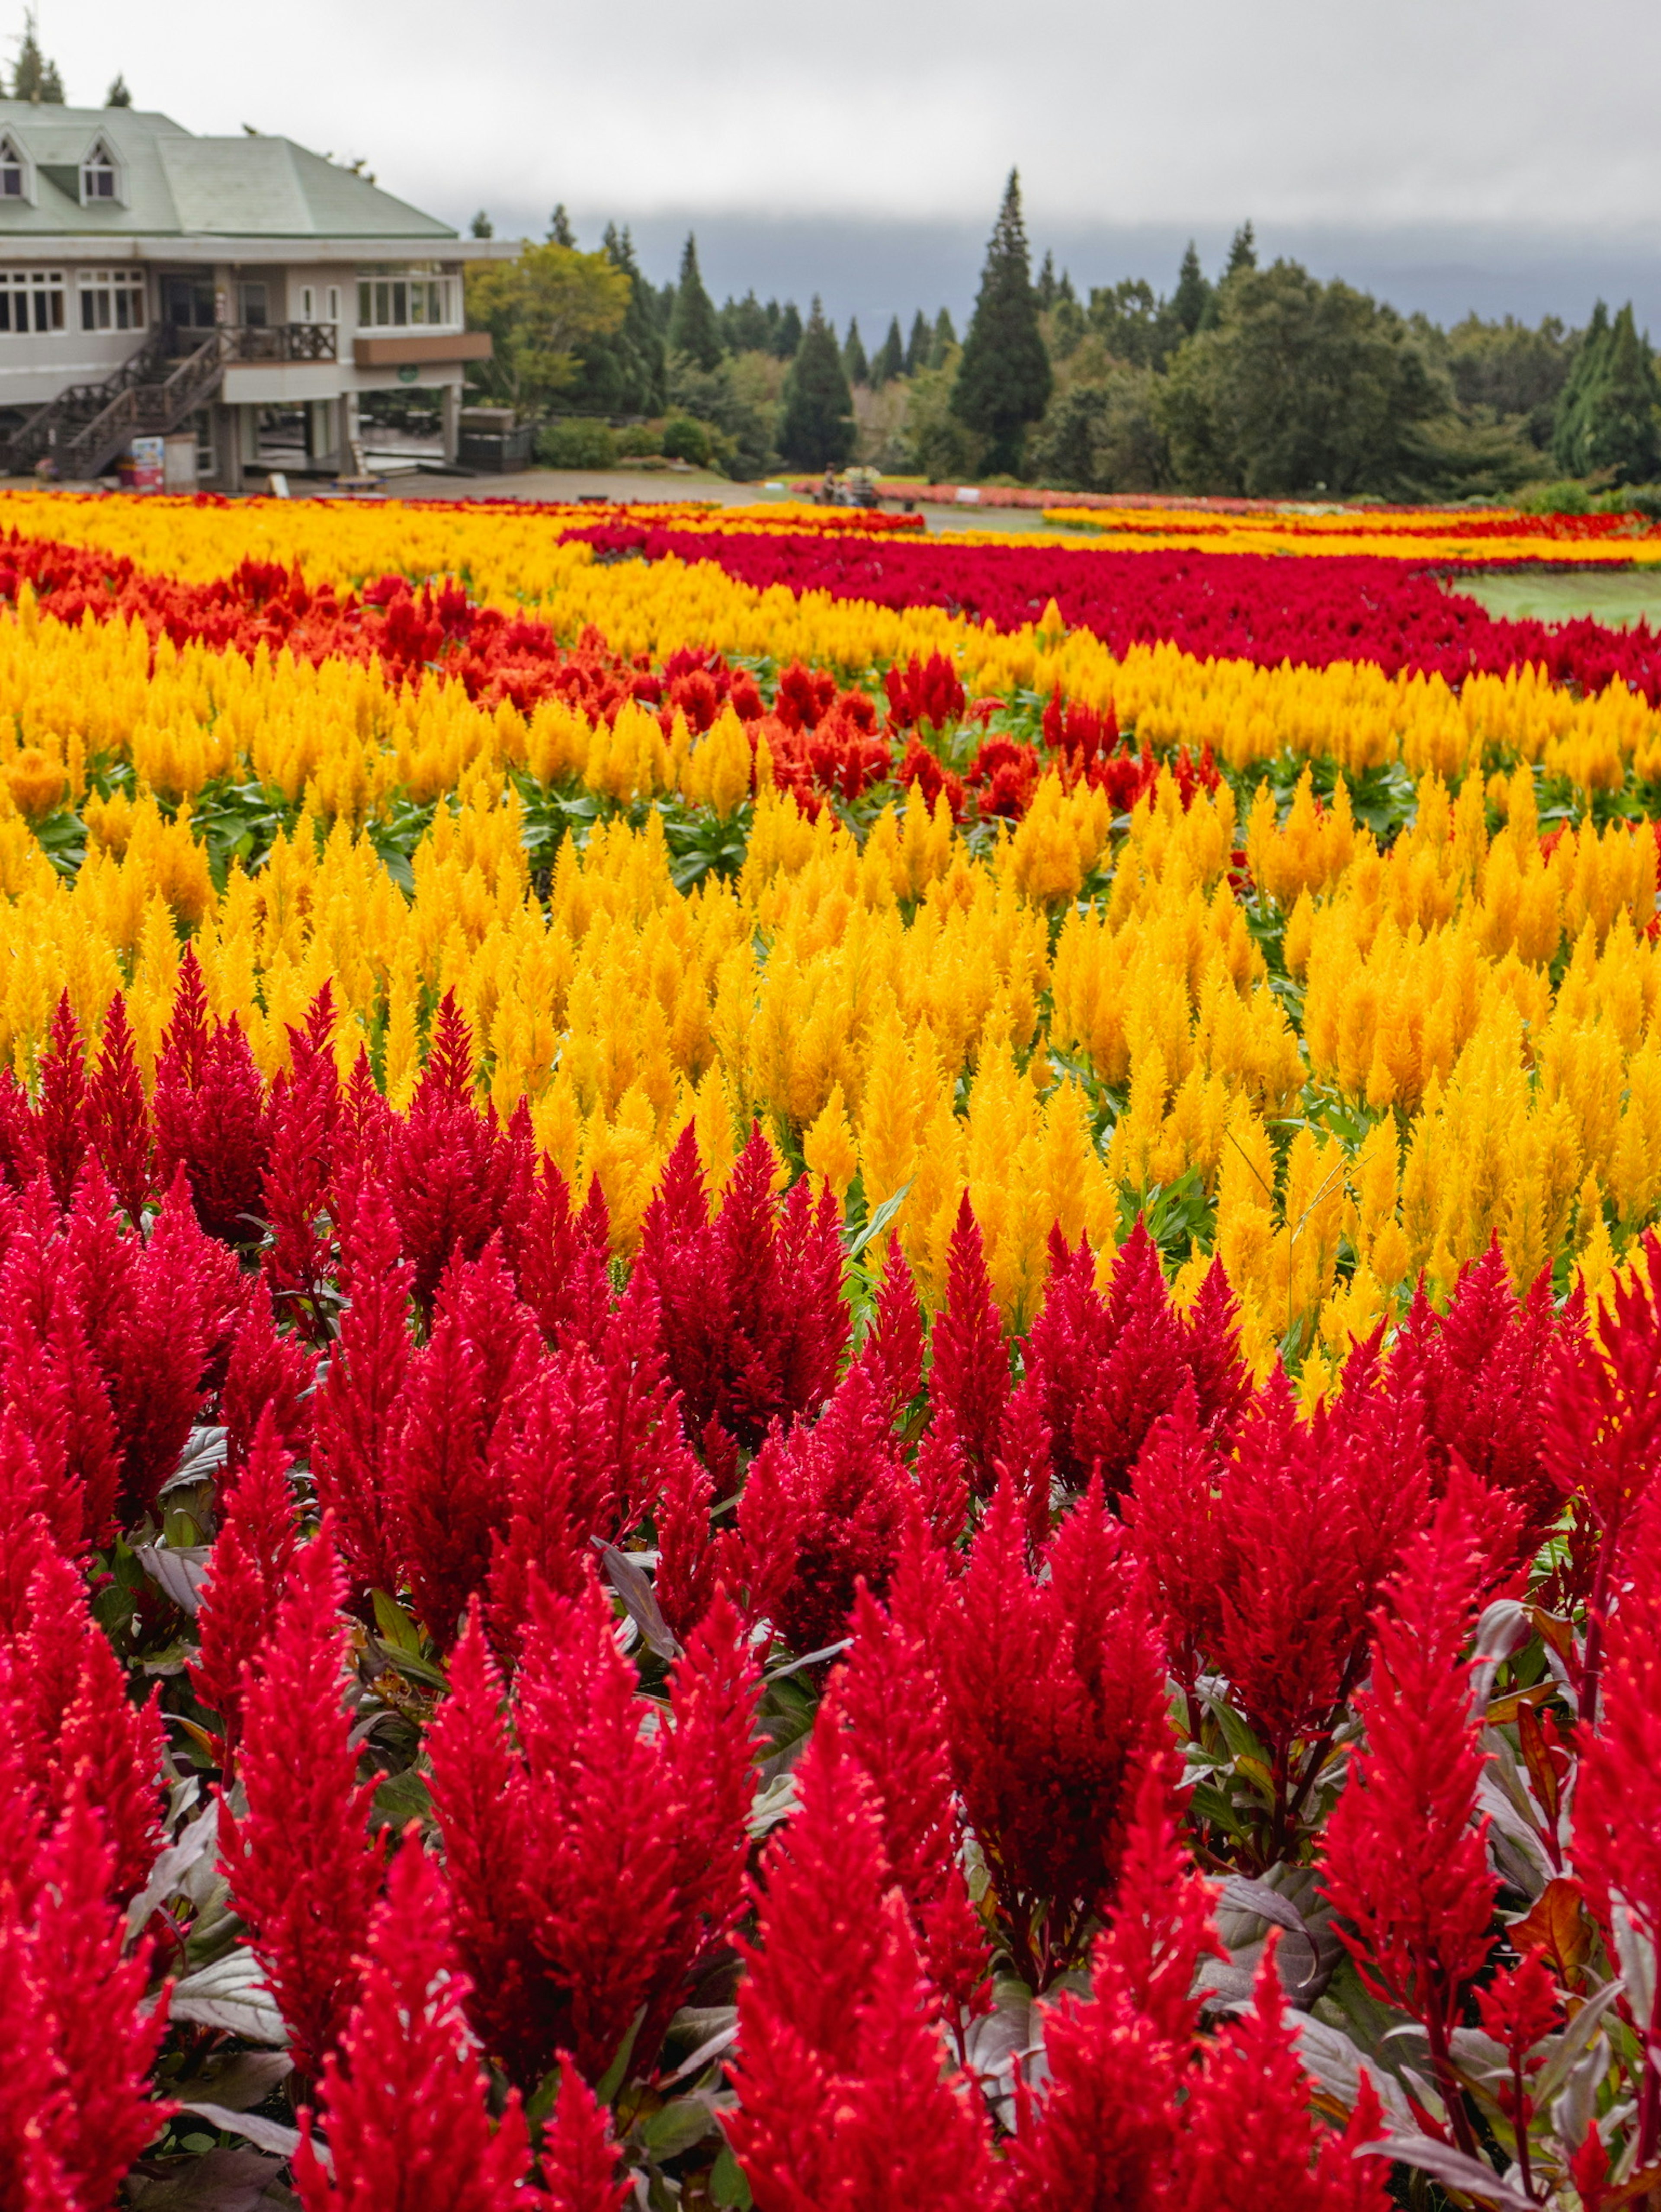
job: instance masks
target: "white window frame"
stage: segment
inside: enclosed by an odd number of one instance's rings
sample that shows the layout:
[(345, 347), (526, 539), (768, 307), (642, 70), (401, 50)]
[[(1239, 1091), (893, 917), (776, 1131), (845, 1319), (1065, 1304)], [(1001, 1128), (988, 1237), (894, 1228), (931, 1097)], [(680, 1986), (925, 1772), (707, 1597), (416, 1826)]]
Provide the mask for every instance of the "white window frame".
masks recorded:
[[(77, 272), (76, 290), (81, 301), (76, 326), (84, 332), (143, 331), (148, 325), (147, 284), (143, 270), (130, 267), (84, 269)], [(100, 305), (106, 311), (100, 316)]]
[(364, 331), (456, 331), (461, 327), (459, 284), (435, 263), (371, 265), (358, 270), (357, 327)]
[[(108, 139), (100, 133), (84, 154), (79, 165), (81, 204), (84, 207), (125, 205), (125, 182), (123, 165)], [(88, 188), (94, 174), (110, 177), (110, 190), (106, 192), (94, 192)]]
[[(70, 329), (65, 273), (62, 268), (0, 268), (0, 291), (7, 301), (5, 329), (0, 331), (0, 342), (14, 337), (62, 336)], [(19, 301), (27, 302), (24, 312), (28, 319), (22, 328), (15, 326), (14, 303)], [(48, 303), (44, 327), (38, 319), (40, 313), (37, 300)], [(56, 319), (52, 319), (52, 309), (56, 307)]]
[(10, 133), (0, 133), (0, 175), (11, 169), (19, 173), (19, 190), (15, 193), (0, 191), (0, 204), (33, 204), (35, 199), (33, 166), (27, 155)]

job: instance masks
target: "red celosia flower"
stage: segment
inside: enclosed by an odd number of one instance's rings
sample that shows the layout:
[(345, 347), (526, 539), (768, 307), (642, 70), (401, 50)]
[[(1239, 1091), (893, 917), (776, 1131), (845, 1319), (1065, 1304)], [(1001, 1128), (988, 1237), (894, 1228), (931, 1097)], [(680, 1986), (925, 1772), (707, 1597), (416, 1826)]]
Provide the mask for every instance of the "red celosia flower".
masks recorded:
[(241, 1776), (248, 1808), (240, 1820), (221, 1796), (222, 1854), (234, 1908), (249, 1926), (250, 1938), (288, 2029), (300, 2073), (314, 2077), (326, 2054), (338, 2044), (360, 1989), (362, 1953), (386, 1856), (366, 1826), (374, 1781), (359, 1785), (344, 1698), (345, 1639), (338, 1618), (342, 1587), (327, 1521), (317, 1536), (296, 1555), (262, 1670), (245, 1692)]
[(43, 1488), (41, 1503), (59, 1548), (71, 1556), (89, 1542), (101, 1545), (108, 1539), (119, 1480), (113, 1417), (101, 1376), (88, 1346), (75, 1280), (64, 1267), (64, 1240), (49, 1188), (43, 1176), (37, 1177), (16, 1208), (0, 1273), (0, 1391), (32, 1450)]
[(962, 1838), (942, 1713), (940, 1682), (927, 1646), (913, 1628), (893, 1620), (861, 1587), (852, 1614), (853, 1650), (834, 1681), (828, 1711), (843, 1727), (849, 1752), (871, 1781), (889, 1868), (909, 1907), (924, 1968), (942, 2003), (948, 2027), (960, 2041), (964, 2018), (989, 2006), (988, 1948), (984, 1928), (973, 1910), (958, 1860)]
[[(153, 1507), (160, 1486), (173, 1472), (198, 1411), (199, 1395), (216, 1359), (223, 1354), (241, 1309), (240, 1278), (234, 1256), (198, 1227), (182, 1170), (167, 1198), (149, 1241), (135, 1254), (123, 1252), (114, 1283), (99, 1290), (91, 1279), (100, 1251), (95, 1240), (78, 1278), (88, 1340), (106, 1375), (121, 1446), (124, 1512), (135, 1519)], [(101, 1193), (83, 1182), (82, 1193), (91, 1205)], [(76, 1241), (71, 1224), (71, 1264)]]
[(145, 1943), (124, 1958), (125, 1912), (111, 1901), (113, 1865), (98, 1814), (76, 1789), (52, 1829), (9, 1834), (0, 1886), (0, 2040), (7, 2062), (0, 2075), (0, 2203), (21, 2212), (107, 2212), (134, 2160), (172, 2115), (173, 2106), (148, 2099), (147, 2077), (167, 2027), (165, 2002), (143, 2009), (149, 1966)]
[(543, 2199), (526, 2182), (531, 2145), (517, 2094), (510, 2092), (499, 2124), (490, 2118), (486, 2077), (464, 2013), (469, 1984), (457, 1965), (442, 1879), (412, 1828), (393, 1861), (386, 1893), (371, 1921), (362, 1990), (339, 2045), (326, 2059), (317, 2087), (330, 2157), (326, 2170), (313, 2148), (312, 2115), (301, 2113), (302, 2145), (294, 2161), (295, 2182), (304, 2212), (536, 2212)]
[(1012, 1484), (997, 1490), (959, 1582), (940, 1593), (931, 1621), (914, 1625), (934, 1632), (955, 1778), (992, 1878), (1001, 1933), (1025, 1979), (1039, 1990), (1080, 1956), (1092, 1921), (1110, 1905), (1142, 1769), (1170, 1739), (1163, 1665), (1118, 1532), (1094, 1486), (1050, 1538), (1036, 1577), (1027, 1566), (1022, 1510)]
[(129, 1701), (122, 1668), (88, 1609), (86, 1589), (76, 1570), (53, 1551), (40, 1553), (27, 1589), (26, 1619), (0, 1658), (0, 1706), (5, 1735), (19, 1751), (29, 1792), (44, 1820), (59, 1817), (73, 1796), (82, 1797), (99, 1819), (110, 1850), (113, 1895), (124, 1899), (143, 1884), (160, 1844), (161, 1734), (155, 1693), (140, 1707)]
[(891, 724), (895, 728), (910, 728), (921, 722), (940, 729), (963, 718), (967, 698), (954, 663), (948, 656), (937, 651), (926, 660), (915, 657), (903, 666), (891, 666), (883, 678)]
[(991, 2201), (993, 2174), (983, 2106), (945, 2066), (945, 2046), (919, 1970), (906, 1905), (891, 1884), (872, 1786), (837, 1729), (820, 1727), (797, 1767), (800, 1808), (767, 1850), (757, 1936), (739, 1994), (738, 2106), (725, 2124), (760, 2212), (957, 2212)]
[(277, 1622), (278, 1609), (297, 1544), (293, 1495), (288, 1475), (291, 1460), (270, 1413), (262, 1415), (239, 1479), (223, 1501), (220, 1528), (210, 1553), (208, 1579), (197, 1620), (199, 1652), (189, 1672), (198, 1695), (222, 1723), (224, 1779), (229, 1783), (242, 1730), (243, 1704), (251, 1676), (259, 1671)]
[(1176, 2185), (1167, 2201), (1174, 2212), (1390, 2212), (1382, 2160), (1358, 2160), (1354, 2150), (1379, 2137), (1379, 2108), (1371, 2082), (1363, 2075), (1362, 2091), (1344, 2136), (1331, 2135), (1311, 2120), (1310, 2083), (1299, 2060), (1271, 1939), (1257, 1975), (1251, 2008), (1226, 2025), (1189, 2091), (1183, 2110)]
[(1171, 1668), (1190, 1700), (1191, 1733), (1198, 1735), (1198, 1714), (1194, 1704), (1197, 1678), (1221, 1648), (1223, 1572), (1229, 1549), (1218, 1495), (1223, 1468), (1223, 1455), (1200, 1425), (1193, 1389), (1188, 1387), (1149, 1431), (1121, 1506), (1135, 1552), (1161, 1606)]
[(35, 1113), (34, 1139), (40, 1164), (47, 1175), (58, 1206), (67, 1209), (89, 1146), (91, 1135), (85, 1051), (66, 991), (60, 997), (51, 1027), (47, 1048), (40, 1059), (39, 1097)]
[(507, 1529), (509, 1491), (491, 1448), (493, 1434), (535, 1370), (541, 1346), (527, 1310), (518, 1300), (497, 1248), (491, 1246), (478, 1263), (457, 1262), (447, 1277), (430, 1340), (412, 1361), (399, 1407), (397, 1455), (390, 1472), (399, 1540), (417, 1612), (441, 1649), (453, 1642), (463, 1610), (490, 1571), (494, 1540)]
[(932, 1332), (931, 1397), (935, 1407), (950, 1413), (977, 1494), (989, 1495), (994, 1485), (1002, 1419), (1010, 1393), (1009, 1356), (984, 1260), (981, 1234), (964, 1192), (949, 1248), (947, 1291)]
[(1095, 1942), (1089, 1998), (1067, 1995), (1045, 2010), (1044, 2035), (1048, 2083), (1041, 2101), (1024, 2099), (1013, 2153), (1015, 2212), (1073, 2212), (1081, 2207), (1154, 2212), (1166, 2203), (1183, 2120), (1180, 2094), (1192, 2069), (1200, 2012), (1191, 1990), (1201, 1960), (1224, 1955), (1210, 1922), (1212, 1892), (1189, 1869), (1177, 1841), (1167, 1761), (1155, 1760), (1147, 1769), (1127, 1844), (1118, 1897), (1107, 1928)]
[(1469, 2125), (1449, 2069), (1450, 2037), (1460, 2017), (1464, 1991), (1490, 1955), (1495, 1887), (1475, 1805), (1485, 1757), (1476, 1746), (1470, 1706), (1471, 1663), (1462, 1656), (1473, 1626), (1479, 1566), (1467, 1521), (1445, 1506), (1430, 1528), (1410, 1543), (1376, 1621), (1372, 1680), (1356, 1704), (1366, 1737), (1326, 1829), (1324, 1885), (1341, 1918), (1340, 1932), (1369, 1991), (1421, 2021), (1457, 2133), (1468, 2139)]
[(1518, 1302), (1496, 1236), (1483, 1256), (1463, 1270), (1445, 1317), (1439, 1316), (1422, 1292), (1416, 1297), (1390, 1356), (1391, 1387), (1415, 1391), (1422, 1402), (1433, 1468), (1441, 1478), (1456, 1455), (1475, 1476), (1513, 1499), (1523, 1512), (1519, 1541), (1530, 1556), (1561, 1508), (1561, 1492), (1542, 1455), (1542, 1407), (1559, 1331), (1548, 1270), (1543, 1273), (1525, 1300)]
[[(198, 1041), (198, 1008), (194, 1003), (174, 1015), (158, 1060), (152, 1104), (158, 1179), (166, 1185), (180, 1169), (186, 1176), (198, 1218), (207, 1234), (233, 1246), (258, 1241), (270, 1139), (270, 1107), (265, 1089), (240, 1022), (234, 1015), (209, 1032), (204, 1045)], [(185, 996), (188, 946), (181, 966), (180, 1000)]]
[(260, 1277), (250, 1284), (247, 1308), (233, 1340), (220, 1398), (221, 1419), (226, 1430), (227, 1464), (233, 1472), (243, 1464), (259, 1423), (269, 1417), (284, 1448), (295, 1457), (309, 1457), (312, 1426), (312, 1402), (317, 1358), (297, 1336), (279, 1333), (265, 1279)]
[(1634, 1259), (1630, 1279), (1615, 1284), (1611, 1307), (1599, 1307), (1591, 1326), (1563, 1329), (1547, 1388), (1542, 1411), (1542, 1454), (1550, 1472), (1596, 1532), (1595, 1563), (1587, 1596), (1587, 1633), (1579, 1691), (1580, 1717), (1588, 1726), (1596, 1719), (1605, 1620), (1621, 1545), (1634, 1510), (1650, 1490), (1661, 1455), (1661, 1238), (1646, 1231)]
[[(1194, 1375), (1189, 1331), (1171, 1305), (1157, 1249), (1140, 1221), (1117, 1256), (1107, 1298), (1094, 1290), (1094, 1260), (1084, 1239), (1070, 1255), (1057, 1234), (1052, 1240), (1052, 1268), (1044, 1301), (1029, 1338), (1026, 1368), (1037, 1381), (1054, 1442), (1056, 1471), (1068, 1489), (1077, 1490), (1096, 1477), (1111, 1498), (1123, 1487), (1149, 1429), (1176, 1401)], [(1214, 1293), (1198, 1334), (1198, 1363), (1214, 1380), (1210, 1386), (1227, 1404), (1229, 1376), (1226, 1316), (1218, 1316)]]
[(923, 1320), (912, 1273), (898, 1238), (893, 1239), (885, 1263), (873, 1322), (861, 1354), (861, 1361), (881, 1374), (889, 1398), (891, 1419), (900, 1422), (922, 1388), (925, 1346)]
[(427, 1310), (453, 1258), (473, 1261), (503, 1220), (514, 1164), (510, 1152), (476, 1102), (472, 1039), (450, 993), (447, 993), (435, 1018), (427, 1062), (406, 1115), (392, 1119), (388, 1130), (387, 1187), (405, 1255), (414, 1266), (414, 1296)]
[(996, 1468), (1000, 1478), (1008, 1477), (1024, 1500), (1029, 1545), (1035, 1555), (1050, 1534), (1053, 1476), (1052, 1435), (1043, 1411), (1043, 1395), (1039, 1376), (1029, 1374), (1010, 1398), (1002, 1424)]
[(122, 994), (117, 993), (106, 1016), (97, 1061), (88, 1082), (86, 1109), (90, 1136), (119, 1205), (136, 1227), (152, 1186), (150, 1118)]
[(604, 1193), (598, 1176), (592, 1179), (583, 1206), (574, 1211), (566, 1179), (551, 1162), (545, 1160), (532, 1186), (530, 1205), (522, 1220), (509, 1218), (502, 1224), (508, 1258), (520, 1289), (549, 1342), (597, 1352), (613, 1304), (609, 1278), (610, 1228)]
[(795, 1534), (792, 1573), (774, 1598), (774, 1620), (782, 1639), (799, 1655), (821, 1650), (842, 1638), (856, 1588), (862, 1580), (879, 1596), (888, 1589), (914, 1492), (871, 1370), (861, 1363), (849, 1370), (817, 1423), (770, 1437), (752, 1466), (739, 1509), (740, 1530), (747, 1535), (755, 1523), (745, 1510), (752, 1484), (764, 1498), (770, 1479), (777, 1480), (789, 1498), (788, 1518)]
[(628, 2177), (617, 2179), (617, 2152), (605, 2114), (579, 2072), (569, 2066), (563, 2071), (552, 2114), (544, 2134), (539, 2160), (548, 2212), (618, 2212), (633, 2187)]
[(520, 1394), (492, 1438), (495, 1473), (506, 1497), (506, 1529), (493, 1534), (487, 1614), (494, 1645), (502, 1655), (516, 1655), (529, 1614), (532, 1590), (539, 1585), (566, 1597), (576, 1597), (584, 1584), (594, 1536), (610, 1539), (618, 1533), (613, 1502), (605, 1378), (587, 1354), (551, 1358)]
[(326, 1210), (343, 1107), (340, 1082), (330, 1042), (334, 1015), (331, 988), (326, 983), (311, 1009), (305, 1028), (289, 1027), (290, 1067), (275, 1081), (271, 1091), (268, 1163), (263, 1180), (262, 1207), (272, 1240), (263, 1259), (267, 1279), (291, 1316), (315, 1337), (321, 1325), (314, 1293), (332, 1269), (332, 1239), (319, 1224)]
[(359, 1584), (392, 1594), (399, 1581), (399, 1556), (392, 1518), (392, 1471), (398, 1450), (395, 1419), (411, 1356), (408, 1297), (412, 1271), (399, 1261), (396, 1224), (384, 1197), (372, 1186), (353, 1196), (351, 1231), (343, 1238), (348, 1301), (326, 1377), (313, 1401), (313, 1470), (319, 1505), (332, 1516), (343, 1561)]
[(703, 1616), (715, 1592), (718, 1573), (718, 1552), (709, 1515), (715, 1500), (713, 1484), (707, 1471), (678, 1440), (667, 1449), (669, 1460), (654, 1516), (660, 1555), (654, 1591), (668, 1626), (677, 1637), (685, 1638)]
[[(735, 1613), (719, 1601), (693, 1635), (672, 1680), (668, 1721), (646, 1732), (635, 1669), (618, 1650), (610, 1614), (590, 1572), (575, 1601), (537, 1594), (514, 1683), (515, 1749), (508, 1741), (500, 1681), (475, 1622), (462, 1635), (451, 1665), (452, 1691), (429, 1735), (435, 1802), (443, 1833), (460, 1952), (474, 1983), (474, 2017), (488, 2049), (517, 2081), (534, 2085), (562, 2049), (592, 2078), (604, 2073), (644, 2005), (633, 2063), (648, 2066), (699, 1953), (723, 1942), (735, 1910), (745, 1835), (755, 1673)], [(618, 1823), (617, 1808), (652, 1805), (652, 1820)]]
[(715, 1218), (709, 1218), (691, 1124), (672, 1155), (643, 1221), (636, 1275), (656, 1296), (663, 1346), (689, 1437), (698, 1440), (714, 1419), (741, 1445), (754, 1449), (772, 1423), (806, 1418), (824, 1402), (834, 1382), (850, 1323), (842, 1294), (843, 1259), (837, 1209), (828, 1190), (816, 1204), (807, 1178), (798, 1182), (782, 1204), (771, 1191), (776, 1158), (758, 1128), (739, 1158)]

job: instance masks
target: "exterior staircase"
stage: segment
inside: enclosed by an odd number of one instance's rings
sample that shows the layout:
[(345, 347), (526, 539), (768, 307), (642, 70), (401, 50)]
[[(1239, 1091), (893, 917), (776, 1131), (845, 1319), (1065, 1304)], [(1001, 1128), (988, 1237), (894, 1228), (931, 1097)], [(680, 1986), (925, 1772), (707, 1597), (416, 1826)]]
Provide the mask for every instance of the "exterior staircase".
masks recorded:
[[(4, 446), (4, 465), (9, 474), (24, 474), (49, 455), (60, 479), (87, 480), (103, 472), (135, 436), (164, 434), (177, 428), (219, 388), (235, 334), (221, 329), (183, 331), (164, 324), (113, 375), (100, 382), (70, 386), (30, 416)], [(193, 340), (195, 349), (179, 356), (175, 348)]]

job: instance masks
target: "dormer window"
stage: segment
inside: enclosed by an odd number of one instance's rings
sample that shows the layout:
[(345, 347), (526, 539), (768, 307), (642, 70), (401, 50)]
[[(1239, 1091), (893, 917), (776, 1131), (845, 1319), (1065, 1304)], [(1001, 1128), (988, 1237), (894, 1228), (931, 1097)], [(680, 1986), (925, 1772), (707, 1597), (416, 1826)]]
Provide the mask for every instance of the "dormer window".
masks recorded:
[(22, 155), (14, 141), (8, 136), (0, 135), (0, 202), (11, 201), (21, 202), (29, 198), (27, 166)]
[(82, 198), (83, 204), (113, 204), (120, 198), (119, 168), (113, 155), (106, 143), (100, 140), (96, 142), (82, 163)]

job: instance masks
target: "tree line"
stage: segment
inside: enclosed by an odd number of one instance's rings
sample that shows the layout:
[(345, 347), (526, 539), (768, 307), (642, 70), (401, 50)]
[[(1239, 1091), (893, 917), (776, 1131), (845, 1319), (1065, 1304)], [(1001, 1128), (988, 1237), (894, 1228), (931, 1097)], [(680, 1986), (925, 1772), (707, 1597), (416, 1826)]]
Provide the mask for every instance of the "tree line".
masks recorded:
[(1035, 276), (1013, 173), (990, 239), (974, 313), (960, 343), (946, 311), (894, 319), (872, 352), (854, 320), (839, 336), (815, 299), (805, 318), (794, 301), (710, 298), (689, 235), (676, 282), (657, 287), (641, 271), (628, 231), (609, 225), (599, 252), (582, 252), (560, 207), (544, 242), (469, 276), (469, 308), (497, 343), (480, 385), (528, 416), (561, 418), (544, 444), (549, 458), (578, 464), (653, 448), (753, 477), (780, 465), (817, 470), (855, 459), (945, 481), (1003, 477), (1062, 489), (1447, 498), (1503, 495), (1555, 474), (1602, 486), (1646, 484), (1661, 475), (1661, 378), (1629, 303), (1613, 314), (1600, 302), (1585, 329), (1470, 317), (1446, 330), (1283, 258), (1262, 267), (1251, 225), (1243, 223), (1214, 277), (1190, 242), (1168, 295), (1140, 277), (1080, 293), (1047, 253)]

